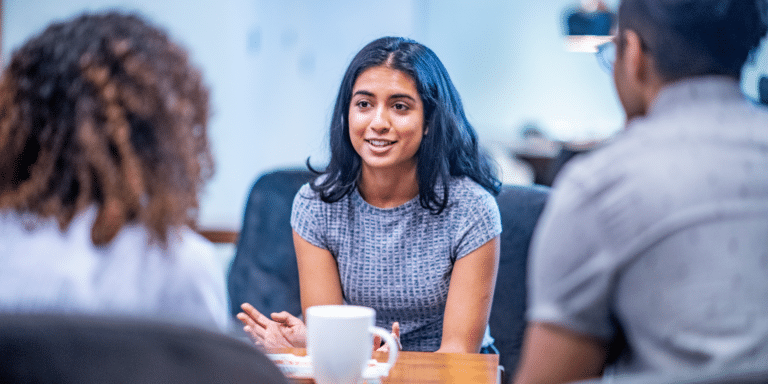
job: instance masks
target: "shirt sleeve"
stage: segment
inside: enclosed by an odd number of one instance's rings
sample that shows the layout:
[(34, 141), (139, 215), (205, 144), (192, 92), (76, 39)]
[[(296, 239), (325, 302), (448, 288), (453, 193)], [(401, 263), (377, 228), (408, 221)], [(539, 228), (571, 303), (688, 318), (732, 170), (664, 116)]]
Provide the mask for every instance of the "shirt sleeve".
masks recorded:
[(321, 204), (325, 204), (320, 199), (317, 193), (312, 190), (309, 184), (304, 184), (300, 189), (295, 196), (293, 201), (290, 224), (293, 230), (302, 238), (311, 244), (324, 249), (328, 249), (327, 242), (324, 235), (322, 219), (324, 217)]
[(579, 333), (586, 334), (605, 340), (611, 339), (615, 331), (611, 317), (610, 300), (616, 263), (611, 259), (609, 250), (602, 245), (603, 232), (599, 225), (598, 210), (600, 198), (599, 188), (587, 187), (579, 182), (580, 178), (564, 176), (553, 189), (544, 211), (535, 231), (530, 250), (528, 267), (529, 305), (527, 316), (529, 321), (551, 323)]
[(172, 284), (169, 288), (169, 294), (161, 307), (163, 312), (171, 318), (177, 317), (181, 314), (186, 314), (189, 321), (197, 325), (217, 329), (223, 332), (229, 331), (230, 322), (229, 311), (229, 304), (227, 295), (224, 268), (218, 263), (213, 245), (203, 238), (185, 227), (183, 231), (183, 239), (177, 250), (177, 268), (174, 279), (170, 279), (165, 284)]
[(460, 202), (466, 209), (459, 209), (459, 214), (455, 219), (461, 223), (457, 235), (455, 257), (456, 261), (469, 254), (500, 234), (502, 230), (500, 213), (495, 198), (485, 190), (481, 190), (476, 196), (470, 195), (463, 195)]

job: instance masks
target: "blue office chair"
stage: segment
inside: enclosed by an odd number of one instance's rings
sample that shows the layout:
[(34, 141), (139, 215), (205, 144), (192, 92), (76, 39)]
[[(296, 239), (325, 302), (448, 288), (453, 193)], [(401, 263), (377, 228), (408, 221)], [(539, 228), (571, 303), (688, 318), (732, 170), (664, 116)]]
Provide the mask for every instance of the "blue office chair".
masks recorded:
[(234, 317), (240, 310), (240, 304), (248, 302), (267, 316), (273, 312), (287, 311), (296, 316), (301, 315), (301, 309), (297, 265), (290, 224), (290, 220), (293, 198), (301, 186), (316, 176), (308, 170), (277, 170), (263, 175), (254, 183), (246, 205), (243, 222), (235, 254), (228, 276), (228, 286), (231, 312)]
[(499, 351), (499, 361), (505, 368), (506, 376), (512, 377), (517, 366), (525, 327), (527, 254), (534, 228), (543, 209), (549, 193), (549, 188), (542, 186), (517, 186), (505, 185), (496, 199), (500, 210), (503, 230), (500, 239), (500, 263), (489, 322), (491, 334), (495, 339), (495, 345)]
[(143, 383), (184, 384), (193, 383), (246, 383), (287, 384), (286, 378), (272, 362), (252, 345), (217, 332), (138, 319), (100, 317), (71, 314), (0, 314), (0, 383)]

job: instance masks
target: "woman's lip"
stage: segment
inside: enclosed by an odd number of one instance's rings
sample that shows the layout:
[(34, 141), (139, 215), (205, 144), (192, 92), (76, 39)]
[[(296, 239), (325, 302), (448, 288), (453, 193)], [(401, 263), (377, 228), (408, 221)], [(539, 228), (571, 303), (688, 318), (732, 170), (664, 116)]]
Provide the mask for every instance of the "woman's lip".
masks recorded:
[[(381, 140), (371, 139), (366, 139), (365, 142), (370, 153), (374, 154), (383, 155), (389, 153), (396, 141)], [(377, 141), (379, 143), (387, 143), (383, 145), (376, 145)]]
[(372, 146), (378, 148), (385, 148), (390, 146), (396, 143), (397, 141), (384, 140), (376, 139), (365, 139), (366, 142)]

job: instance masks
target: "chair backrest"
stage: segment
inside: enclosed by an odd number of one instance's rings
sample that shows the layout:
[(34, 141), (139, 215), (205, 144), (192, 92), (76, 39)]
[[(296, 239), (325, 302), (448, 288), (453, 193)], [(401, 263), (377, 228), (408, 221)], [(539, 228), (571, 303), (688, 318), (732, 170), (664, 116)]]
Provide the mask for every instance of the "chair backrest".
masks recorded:
[(0, 383), (211, 383), (215, 382), (283, 384), (288, 382), (278, 368), (262, 353), (250, 344), (216, 332), (143, 320), (123, 319), (66, 314), (0, 314)]
[(496, 199), (500, 210), (503, 230), (500, 239), (500, 263), (489, 323), (491, 334), (495, 339), (495, 345), (499, 350), (499, 360), (511, 377), (518, 363), (525, 325), (526, 295), (526, 276), (528, 249), (534, 229), (549, 194), (549, 188), (542, 186), (517, 186), (505, 185)]
[(232, 315), (236, 315), (240, 310), (240, 305), (244, 302), (248, 302), (267, 316), (271, 313), (285, 310), (296, 316), (301, 314), (297, 264), (293, 244), (290, 220), (293, 199), (301, 186), (316, 176), (308, 170), (279, 170), (262, 175), (253, 186), (246, 204), (243, 222), (235, 254), (228, 276), (228, 286)]

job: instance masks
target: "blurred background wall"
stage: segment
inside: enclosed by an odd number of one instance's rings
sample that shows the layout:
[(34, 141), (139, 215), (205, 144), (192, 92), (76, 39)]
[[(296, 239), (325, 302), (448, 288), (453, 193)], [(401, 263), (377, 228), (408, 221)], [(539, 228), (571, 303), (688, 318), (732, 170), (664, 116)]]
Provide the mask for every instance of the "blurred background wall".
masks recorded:
[[(315, 166), (322, 167), (327, 158), (327, 127), (339, 81), (351, 57), (370, 40), (385, 35), (402, 35), (418, 40), (433, 49), (445, 64), (463, 99), (470, 121), (475, 125), (483, 144), (498, 157), (506, 155), (505, 149), (519, 138), (524, 126), (536, 126), (550, 139), (562, 141), (586, 141), (607, 138), (622, 128), (623, 114), (613, 91), (611, 76), (601, 70), (592, 54), (570, 52), (564, 49), (563, 20), (566, 11), (578, 5), (578, 0), (482, 0), (378, 0), (363, 2), (348, 0), (318, 1), (308, 0), (2, 0), (2, 52), (3, 64), (18, 45), (54, 20), (65, 19), (86, 10), (119, 9), (139, 12), (166, 30), (191, 52), (192, 59), (200, 66), (212, 91), (212, 116), (210, 132), (218, 169), (203, 198), (200, 220), (201, 227), (239, 230), (247, 192), (261, 173), (280, 167), (301, 167), (309, 156)], [(756, 98), (758, 77), (768, 71), (768, 52), (761, 50), (757, 63), (746, 70), (743, 84), (746, 94)], [(610, 0), (606, 4), (614, 10), (619, 0)]]

